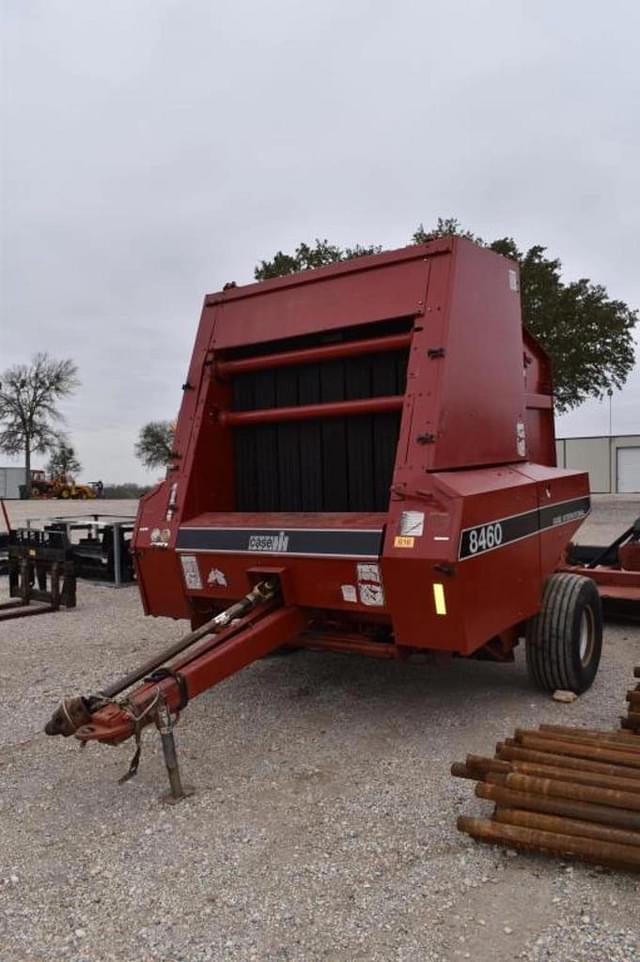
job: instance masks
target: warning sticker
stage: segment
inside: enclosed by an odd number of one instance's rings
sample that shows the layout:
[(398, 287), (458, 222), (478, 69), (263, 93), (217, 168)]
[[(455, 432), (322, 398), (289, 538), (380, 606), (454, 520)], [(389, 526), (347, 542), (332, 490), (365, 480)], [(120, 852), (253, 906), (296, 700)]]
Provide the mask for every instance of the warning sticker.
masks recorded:
[(375, 564), (361, 563), (357, 563), (357, 580), (376, 583), (380, 584), (382, 580), (379, 565)]
[(184, 578), (187, 589), (194, 590), (201, 590), (203, 587), (197, 560), (195, 556), (187, 555), (180, 555)]
[(403, 511), (400, 517), (400, 535), (405, 536), (422, 536), (424, 531), (425, 513), (418, 511)]
[(368, 606), (384, 606), (384, 592), (381, 584), (365, 583), (358, 583), (359, 596), (361, 604)]
[(346, 602), (357, 603), (357, 594), (356, 589), (354, 585), (348, 585), (346, 584), (341, 586), (342, 599)]
[(378, 564), (364, 563), (357, 563), (358, 589), (358, 595), (361, 604), (369, 606), (384, 606), (384, 593), (382, 585), (382, 577), (380, 568)]
[(207, 585), (213, 586), (228, 587), (226, 576), (224, 572), (217, 568), (212, 568), (209, 572), (207, 579)]
[(411, 536), (396, 536), (394, 539), (394, 547), (399, 548), (414, 548), (415, 538)]

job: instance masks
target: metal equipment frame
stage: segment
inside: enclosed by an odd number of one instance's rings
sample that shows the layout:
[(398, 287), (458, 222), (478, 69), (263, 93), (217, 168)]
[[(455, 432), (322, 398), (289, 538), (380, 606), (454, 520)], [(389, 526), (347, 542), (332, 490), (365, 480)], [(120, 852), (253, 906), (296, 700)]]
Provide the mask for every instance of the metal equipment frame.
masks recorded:
[(9, 533), (8, 562), (9, 593), (11, 600), (0, 605), (0, 621), (57, 611), (62, 606), (69, 608), (76, 607), (76, 579), (70, 545), (64, 532), (48, 532), (18, 527)]

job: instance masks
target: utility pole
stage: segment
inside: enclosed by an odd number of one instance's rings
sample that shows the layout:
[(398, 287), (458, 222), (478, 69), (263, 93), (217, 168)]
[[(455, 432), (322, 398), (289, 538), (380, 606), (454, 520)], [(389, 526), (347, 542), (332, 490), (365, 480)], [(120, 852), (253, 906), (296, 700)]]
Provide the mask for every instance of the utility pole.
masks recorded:
[(613, 453), (612, 430), (612, 398), (613, 392), (612, 388), (608, 388), (607, 393), (609, 401), (609, 453), (609, 493), (614, 493), (613, 488)]

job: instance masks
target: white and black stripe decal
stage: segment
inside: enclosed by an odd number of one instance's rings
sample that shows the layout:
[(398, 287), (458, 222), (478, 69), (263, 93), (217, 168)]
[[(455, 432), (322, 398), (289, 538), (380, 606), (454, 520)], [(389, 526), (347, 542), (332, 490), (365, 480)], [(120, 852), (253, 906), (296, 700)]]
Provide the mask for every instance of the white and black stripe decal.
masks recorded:
[(340, 529), (336, 528), (314, 529), (291, 528), (287, 529), (225, 528), (212, 527), (206, 528), (181, 527), (178, 533), (176, 546), (178, 550), (219, 552), (224, 553), (276, 554), (377, 559), (381, 553), (383, 529)]
[(477, 556), (531, 536), (543, 530), (583, 519), (590, 511), (590, 499), (587, 496), (552, 504), (523, 513), (494, 520), (462, 530), (460, 538), (459, 560)]

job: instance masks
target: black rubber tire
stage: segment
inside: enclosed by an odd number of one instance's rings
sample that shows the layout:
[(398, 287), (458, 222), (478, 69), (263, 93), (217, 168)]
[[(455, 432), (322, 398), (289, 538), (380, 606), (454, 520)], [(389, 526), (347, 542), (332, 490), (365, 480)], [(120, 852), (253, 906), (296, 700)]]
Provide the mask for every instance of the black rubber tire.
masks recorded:
[[(562, 689), (581, 694), (591, 686), (596, 676), (601, 656), (603, 627), (601, 600), (595, 584), (591, 579), (577, 575), (560, 573), (549, 577), (546, 583), (539, 613), (528, 621), (526, 629), (526, 660), (530, 677), (537, 687), (547, 691)], [(581, 643), (585, 646), (581, 653)]]

